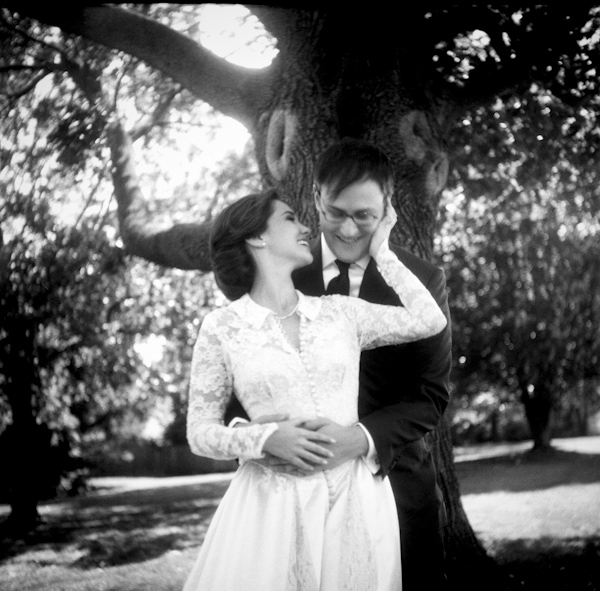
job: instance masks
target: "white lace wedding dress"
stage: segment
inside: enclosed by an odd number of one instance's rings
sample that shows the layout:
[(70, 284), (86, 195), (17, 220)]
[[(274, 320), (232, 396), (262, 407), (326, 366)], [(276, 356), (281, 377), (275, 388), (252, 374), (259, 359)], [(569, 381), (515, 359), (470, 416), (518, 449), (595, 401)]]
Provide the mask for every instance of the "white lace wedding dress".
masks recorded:
[(223, 414), (233, 391), (251, 418), (276, 413), (286, 413), (293, 417), (328, 417), (345, 426), (357, 423), (357, 407), (359, 356), (362, 349), (405, 342), (434, 335), (445, 327), (446, 320), (430, 293), (384, 244), (375, 259), (386, 282), (399, 294), (404, 307), (384, 306), (345, 296), (307, 297), (299, 293), (300, 349), (295, 349), (284, 335), (272, 312), (256, 304), (248, 295), (206, 316), (193, 352), (188, 421), (188, 439), (193, 453), (217, 459), (239, 459), (243, 460), (210, 525), (198, 557), (183, 591), (399, 591), (401, 578), (398, 520), (392, 491), (387, 479), (373, 475), (362, 458), (307, 477), (278, 473), (254, 461), (261, 458), (264, 441), (278, 428), (274, 423), (232, 429), (223, 425)]

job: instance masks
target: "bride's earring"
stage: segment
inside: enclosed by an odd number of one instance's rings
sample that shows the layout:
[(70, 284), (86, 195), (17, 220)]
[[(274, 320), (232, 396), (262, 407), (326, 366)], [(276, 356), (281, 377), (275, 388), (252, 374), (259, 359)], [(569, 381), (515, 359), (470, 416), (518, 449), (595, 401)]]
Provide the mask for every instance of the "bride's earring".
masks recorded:
[(264, 240), (259, 237), (254, 238), (246, 239), (246, 243), (255, 248), (259, 248), (261, 249), (266, 247), (266, 244)]

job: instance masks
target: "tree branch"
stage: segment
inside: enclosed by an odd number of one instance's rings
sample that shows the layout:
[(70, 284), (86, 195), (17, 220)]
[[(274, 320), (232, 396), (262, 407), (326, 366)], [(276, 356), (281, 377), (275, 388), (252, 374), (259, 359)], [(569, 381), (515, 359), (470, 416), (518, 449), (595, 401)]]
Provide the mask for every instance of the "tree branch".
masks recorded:
[(160, 122), (163, 116), (168, 112), (173, 101), (180, 91), (179, 89), (172, 89), (164, 95), (161, 95), (160, 99), (153, 111), (144, 121), (139, 123), (131, 133), (133, 140), (134, 141), (150, 132), (151, 129)]
[(135, 173), (131, 140), (119, 121), (113, 119), (108, 126), (108, 138), (113, 161), (112, 171), (115, 194), (117, 200), (119, 225), (122, 239), (128, 253), (138, 256), (160, 265), (187, 270), (211, 271), (208, 247), (209, 223), (199, 223), (177, 224), (169, 228), (152, 228), (140, 206), (144, 199)]
[(128, 10), (107, 5), (80, 7), (74, 5), (58, 8), (56, 4), (48, 5), (36, 3), (13, 3), (12, 9), (22, 14), (59, 27), (66, 32), (79, 35), (87, 39), (130, 54), (155, 67), (179, 83), (197, 97), (221, 112), (241, 122), (252, 132), (260, 111), (259, 107), (270, 85), (271, 77), (269, 68), (258, 70), (234, 65), (216, 56), (191, 39), (162, 24)]
[(3, 94), (8, 97), (13, 99), (17, 99), (27, 94), (36, 87), (38, 83), (42, 81), (42, 80), (51, 73), (47, 70), (40, 73), (31, 80), (28, 83), (13, 91), (5, 91)]

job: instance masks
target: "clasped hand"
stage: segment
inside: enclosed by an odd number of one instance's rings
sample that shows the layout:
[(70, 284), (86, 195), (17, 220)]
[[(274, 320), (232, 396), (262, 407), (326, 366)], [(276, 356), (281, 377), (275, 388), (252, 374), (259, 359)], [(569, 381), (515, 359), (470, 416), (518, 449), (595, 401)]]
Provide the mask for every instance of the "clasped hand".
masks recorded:
[[(328, 435), (320, 433), (317, 428), (322, 425), (317, 422), (316, 428), (310, 429), (305, 426), (309, 419), (298, 418), (294, 419), (277, 421), (278, 429), (268, 437), (262, 450), (279, 461), (266, 462), (273, 467), (280, 464), (289, 465), (293, 468), (308, 472), (314, 471), (315, 466), (324, 466), (333, 455), (325, 446), (335, 443), (334, 439)], [(263, 419), (256, 422), (264, 422)]]
[(347, 461), (366, 454), (368, 450), (368, 441), (362, 429), (357, 426), (345, 427), (327, 418), (305, 419), (299, 418), (290, 420), (286, 415), (271, 415), (255, 419), (251, 424), (277, 422), (279, 428), (266, 440), (263, 450), (267, 456), (257, 461), (277, 471), (299, 475), (309, 475), (321, 470), (331, 469)]

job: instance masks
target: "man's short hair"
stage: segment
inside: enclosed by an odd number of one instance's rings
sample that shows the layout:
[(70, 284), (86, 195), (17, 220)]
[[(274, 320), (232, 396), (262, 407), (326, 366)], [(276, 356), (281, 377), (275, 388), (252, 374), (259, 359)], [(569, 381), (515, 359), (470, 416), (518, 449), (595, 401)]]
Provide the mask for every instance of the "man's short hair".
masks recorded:
[(372, 180), (378, 184), (386, 197), (392, 195), (394, 183), (394, 172), (390, 160), (379, 148), (365, 141), (352, 138), (345, 138), (328, 147), (320, 156), (315, 166), (314, 181), (319, 188), (326, 185), (331, 192), (331, 196), (334, 200), (345, 188), (356, 182)]

